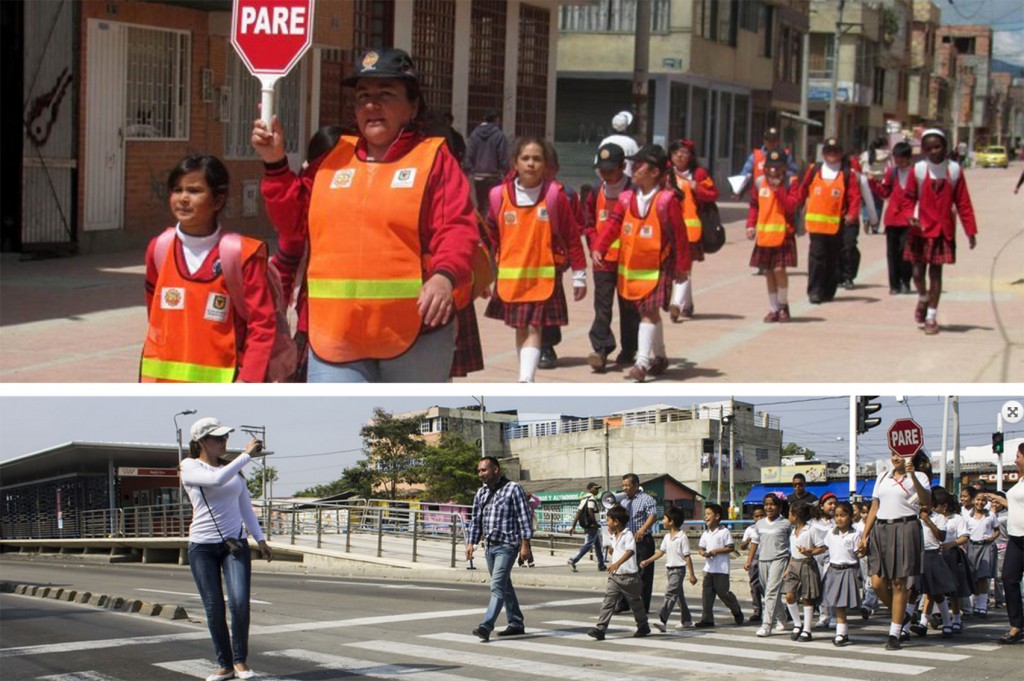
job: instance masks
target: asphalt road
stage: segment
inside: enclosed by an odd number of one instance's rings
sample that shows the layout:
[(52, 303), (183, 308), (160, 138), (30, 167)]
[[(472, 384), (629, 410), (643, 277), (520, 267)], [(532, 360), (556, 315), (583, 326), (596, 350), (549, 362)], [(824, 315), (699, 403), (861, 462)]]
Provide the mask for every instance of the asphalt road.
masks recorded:
[[(884, 235), (860, 236), (862, 260), (855, 290), (841, 291), (833, 303), (812, 306), (806, 299), (807, 238), (798, 239), (799, 265), (790, 272), (790, 303), (794, 319), (790, 324), (763, 324), (768, 301), (764, 282), (748, 266), (752, 246), (744, 235), (745, 206), (739, 202), (721, 204), (728, 240), (722, 250), (696, 266), (693, 275), (696, 315), (693, 320), (665, 326), (670, 369), (653, 383), (692, 382), (767, 383), (1024, 382), (1024, 240), (1022, 236), (1024, 196), (1012, 194), (1022, 165), (1017, 161), (1007, 169), (969, 169), (965, 173), (979, 223), (979, 247), (969, 251), (963, 233), (958, 234), (957, 263), (944, 269), (944, 293), (939, 309), (940, 335), (925, 337), (913, 321), (914, 295), (888, 295)], [(143, 302), (143, 255), (141, 251), (22, 262), (16, 254), (4, 254), (0, 271), (0, 382), (135, 382), (147, 322)], [(569, 302), (569, 326), (564, 327), (558, 368), (538, 371), (537, 382), (624, 384), (622, 367), (596, 375), (585, 362), (591, 349), (587, 334), (593, 317), (591, 292), (582, 302)], [(513, 331), (497, 320), (483, 318), (484, 300), (476, 302), (486, 368), (456, 382), (514, 382), (519, 378)]]
[[(988, 620), (969, 620), (963, 635), (949, 642), (932, 633), (893, 653), (882, 650), (887, 625), (884, 616), (851, 622), (851, 648), (833, 648), (828, 632), (817, 632), (812, 643), (796, 644), (784, 635), (756, 639), (754, 626), (732, 627), (728, 613), (715, 610), (719, 626), (712, 630), (673, 631), (633, 640), (633, 624), (629, 616), (616, 616), (606, 642), (596, 642), (584, 635), (599, 611), (600, 593), (562, 588), (519, 588), (529, 635), (483, 643), (471, 635), (487, 603), (486, 585), (402, 580), (391, 577), (357, 578), (325, 573), (269, 572), (261, 567), (254, 577), (250, 664), (265, 679), (312, 681), (361, 677), (433, 681), (476, 679), (588, 679), (627, 676), (632, 679), (720, 678), (861, 679), (930, 678), (1008, 679), (1017, 677), (1023, 648), (994, 646), (994, 637), (1006, 630), (1005, 613), (993, 609)], [(120, 594), (186, 605), (191, 619), (175, 622), (24, 596), (0, 594), (0, 664), (4, 679), (47, 679), (53, 681), (177, 680), (204, 677), (213, 670), (212, 651), (187, 569), (171, 566), (78, 566), (5, 557), (0, 562), (4, 580), (61, 584), (77, 588), (108, 588)], [(695, 591), (688, 586), (689, 604), (699, 610)], [(738, 594), (749, 613), (746, 594)]]

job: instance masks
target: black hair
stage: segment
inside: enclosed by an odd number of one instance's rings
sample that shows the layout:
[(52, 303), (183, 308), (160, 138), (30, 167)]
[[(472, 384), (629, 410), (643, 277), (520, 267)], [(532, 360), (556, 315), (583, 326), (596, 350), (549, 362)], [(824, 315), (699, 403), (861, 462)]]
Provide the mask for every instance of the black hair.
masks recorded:
[(794, 474), (793, 479), (794, 480), (799, 480), (806, 484), (806, 476), (802, 473), (797, 472), (799, 473)]
[(307, 145), (306, 160), (311, 161), (317, 159), (335, 147), (340, 137), (353, 131), (346, 126), (340, 125), (329, 125), (321, 128), (311, 137)]
[(681, 528), (686, 519), (684, 510), (677, 506), (670, 506), (665, 510), (664, 514), (669, 520), (673, 527), (677, 528)]
[(852, 504), (848, 501), (839, 501), (836, 505), (835, 509), (837, 513), (840, 509), (844, 510), (852, 519), (854, 513)]
[(902, 141), (894, 145), (891, 151), (892, 156), (895, 158), (912, 158), (913, 154), (912, 147), (909, 143)]
[(201, 447), (198, 441), (193, 439), (189, 443), (189, 458), (198, 458), (201, 453)]
[(755, 513), (758, 511), (762, 511), (763, 513), (765, 509), (764, 509), (763, 505), (755, 505), (753, 509), (751, 509), (751, 514)]
[(795, 515), (799, 522), (806, 524), (811, 519), (813, 511), (812, 505), (801, 502), (796, 502), (790, 509), (790, 515)]
[(942, 486), (935, 486), (931, 488), (932, 507), (936, 508), (940, 506), (946, 506), (948, 512), (951, 508), (951, 503), (953, 499), (952, 495)]
[(172, 191), (184, 175), (198, 171), (203, 173), (204, 179), (215, 197), (228, 195), (230, 186), (230, 177), (227, 168), (219, 158), (211, 155), (192, 154), (183, 158), (171, 171), (168, 177), (167, 184), (168, 189)]
[(513, 144), (513, 164), (525, 147), (531, 144), (535, 144), (541, 148), (545, 158), (545, 164), (551, 160), (549, 154), (552, 148), (550, 144), (543, 137), (537, 136), (523, 136), (517, 138)]
[(973, 501), (978, 494), (979, 490), (971, 486), (961, 487), (961, 493), (966, 492), (968, 495), (970, 500)]
[(483, 121), (487, 123), (494, 123), (500, 118), (500, 113), (496, 110), (488, 110), (483, 117)]
[(622, 477), (623, 480), (629, 479), (634, 485), (639, 485), (639, 479), (636, 474), (631, 472), (624, 475)]
[(700, 167), (698, 155), (695, 148), (691, 148), (687, 145), (683, 144), (684, 140), (678, 139), (669, 144), (667, 153), (670, 160), (673, 154), (678, 150), (685, 147), (691, 151), (690, 161), (686, 169), (692, 172)]
[(628, 523), (629, 518), (629, 514), (623, 506), (616, 504), (607, 511), (606, 517), (614, 520), (618, 523), (624, 526)]
[(493, 456), (487, 456), (481, 457), (481, 461), (485, 460), (490, 462), (492, 466), (499, 470), (500, 470), (500, 464), (497, 458)]
[(719, 504), (715, 503), (710, 503), (705, 505), (705, 510), (711, 510), (720, 519), (723, 517), (724, 513), (723, 507)]
[(774, 493), (770, 493), (765, 495), (762, 503), (766, 505), (769, 500), (773, 501), (774, 505), (779, 507), (780, 516), (784, 517), (788, 516), (788, 500), (784, 497), (780, 497)]
[(922, 450), (920, 450), (913, 456), (912, 461), (915, 471), (923, 472), (928, 476), (929, 480), (932, 478), (933, 468), (930, 457)]

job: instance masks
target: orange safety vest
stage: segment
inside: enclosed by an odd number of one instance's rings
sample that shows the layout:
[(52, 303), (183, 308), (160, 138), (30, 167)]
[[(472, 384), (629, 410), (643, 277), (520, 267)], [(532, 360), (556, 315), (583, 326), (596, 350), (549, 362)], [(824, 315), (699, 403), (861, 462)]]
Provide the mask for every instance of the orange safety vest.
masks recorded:
[[(238, 358), (234, 308), (224, 275), (219, 273), (212, 281), (191, 281), (180, 272), (177, 265), (176, 240), (175, 244), (159, 271), (149, 314), (149, 327), (143, 350), (140, 372), (140, 382), (179, 382), (230, 383), (236, 378)], [(242, 263), (247, 262), (264, 246), (260, 240), (242, 237)]]
[(514, 205), (509, 196), (509, 187), (503, 184), (500, 189), (501, 195), (501, 206), (496, 217), (499, 224), (500, 251), (497, 278), (497, 293), (502, 301), (512, 303), (545, 301), (553, 295), (557, 268), (550, 211), (557, 210), (557, 206), (548, 206), (549, 197), (557, 196), (560, 189), (545, 191), (535, 206), (521, 207)]
[(758, 211), (756, 227), (756, 245), (760, 247), (779, 247), (784, 243), (788, 227), (784, 207), (782, 203), (778, 201), (776, 191), (768, 185), (766, 177), (762, 176), (755, 181), (758, 199)]
[(753, 173), (752, 173), (754, 181), (765, 174), (764, 167), (766, 159), (766, 155), (761, 148), (756, 148), (753, 153), (754, 160), (753, 169)]
[(335, 364), (367, 359), (390, 359), (402, 354), (417, 340), (423, 322), (416, 305), (424, 279), (423, 247), (419, 235), (420, 214), (428, 180), (444, 138), (426, 138), (401, 158), (390, 162), (363, 162), (356, 155), (357, 138), (345, 136), (326, 156), (315, 175), (309, 209), (309, 264), (307, 270), (309, 317), (309, 342), (317, 356)]
[(807, 232), (815, 234), (835, 235), (839, 233), (845, 189), (844, 176), (842, 171), (832, 180), (823, 179), (819, 168), (815, 168), (814, 176), (809, 188), (805, 217), (805, 224)]
[(684, 197), (682, 203), (682, 213), (686, 229), (688, 241), (691, 243), (696, 243), (701, 241), (702, 231), (702, 224), (699, 217), (694, 189), (694, 182), (676, 175), (673, 170), (673, 174), (676, 184), (683, 193)]
[[(603, 226), (607, 221), (610, 215), (612, 206), (618, 201), (607, 198), (604, 185), (602, 184), (596, 198), (596, 233), (600, 234)], [(618, 261), (620, 246), (620, 239), (616, 238), (611, 244), (604, 256), (603, 260), (607, 263), (613, 263)]]
[(671, 199), (671, 193), (661, 189), (652, 199), (646, 217), (637, 216), (633, 209), (635, 197), (631, 197), (628, 209), (624, 215), (620, 233), (621, 247), (617, 284), (619, 295), (628, 300), (641, 300), (654, 290), (660, 278), (662, 263), (670, 251), (670, 243), (664, 243), (663, 234), (672, 229), (668, 219), (666, 200)]

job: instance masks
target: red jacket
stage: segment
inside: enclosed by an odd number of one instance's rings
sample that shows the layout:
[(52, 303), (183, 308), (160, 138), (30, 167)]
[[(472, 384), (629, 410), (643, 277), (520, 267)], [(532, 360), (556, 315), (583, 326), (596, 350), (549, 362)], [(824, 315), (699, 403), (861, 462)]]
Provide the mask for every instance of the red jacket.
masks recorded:
[[(849, 174), (849, 180), (846, 184), (843, 200), (842, 216), (849, 222), (855, 224), (859, 223), (859, 214), (861, 198), (860, 182), (855, 170), (850, 169)], [(814, 175), (819, 166), (815, 163), (807, 171), (798, 189), (798, 205), (802, 206), (806, 202)]]
[(869, 180), (869, 184), (874, 194), (883, 199), (888, 199), (883, 218), (885, 226), (905, 227), (910, 225), (910, 221), (914, 214), (914, 209), (917, 198), (917, 186), (913, 166), (908, 166), (905, 185), (901, 185), (898, 180), (898, 167), (892, 166), (887, 169), (885, 174), (881, 180)]
[[(248, 323), (235, 315), (235, 334), (238, 357), (238, 369), (237, 380), (247, 382), (264, 382), (276, 330), (276, 312), (273, 298), (267, 282), (265, 257), (253, 257), (243, 266), (242, 274), (245, 297), (249, 311)], [(188, 273), (181, 241), (176, 237), (172, 253), (181, 276), (190, 281), (201, 282), (215, 279), (214, 263), (219, 264), (219, 246), (214, 247), (200, 268), (193, 275)], [(151, 309), (158, 273), (154, 258), (155, 238), (148, 245), (145, 256), (146, 269), (145, 292), (147, 313)]]
[[(705, 203), (709, 203), (717, 201), (719, 196), (719, 190), (713, 181), (704, 182), (711, 178), (704, 167), (698, 166), (692, 173), (692, 182), (694, 189), (694, 194), (698, 204)], [(673, 182), (677, 179), (671, 174), (667, 176), (669, 182)]]
[[(955, 224), (954, 209), (959, 216), (966, 236), (977, 235), (977, 225), (964, 173), (961, 168), (955, 187), (950, 191), (950, 180), (935, 180), (927, 177), (918, 189), (918, 218), (921, 226), (916, 232), (927, 238), (936, 238), (940, 236), (950, 241), (955, 240)], [(927, 168), (927, 161), (918, 161)]]
[[(428, 277), (435, 273), (445, 274), (455, 285), (469, 281), (472, 251), (480, 238), (470, 197), (469, 184), (458, 163), (446, 148), (442, 148), (431, 171), (420, 217), (419, 234), (425, 251), (431, 254), (432, 272), (425, 273)], [(299, 177), (286, 167), (267, 170), (261, 188), (268, 215), (281, 236), (289, 240), (305, 239), (308, 234), (307, 216), (313, 180), (324, 155), (313, 161)], [(423, 138), (417, 134), (407, 131), (400, 134), (383, 160), (390, 162), (401, 158)], [(360, 139), (356, 153), (362, 161), (367, 157), (365, 140)], [(338, 229), (346, 228), (345, 216), (338, 216)]]
[[(663, 239), (671, 239), (675, 260), (673, 272), (688, 272), (692, 267), (689, 244), (683, 219), (681, 206), (677, 197), (671, 196), (668, 213), (670, 228), (663, 231)], [(619, 237), (626, 210), (631, 209), (635, 215), (640, 215), (635, 194), (639, 190), (634, 187), (621, 193), (612, 210), (607, 223), (607, 228), (600, 232), (593, 250), (603, 256), (614, 241)], [(649, 210), (656, 210), (657, 195), (649, 205)]]

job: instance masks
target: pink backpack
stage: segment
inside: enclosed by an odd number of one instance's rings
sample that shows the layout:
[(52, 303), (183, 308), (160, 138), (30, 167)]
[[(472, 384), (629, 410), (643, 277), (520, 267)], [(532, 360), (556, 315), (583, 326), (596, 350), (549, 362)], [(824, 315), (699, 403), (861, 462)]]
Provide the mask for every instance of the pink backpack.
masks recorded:
[[(276, 329), (265, 381), (270, 382), (289, 382), (294, 375), (298, 364), (298, 358), (295, 343), (291, 337), (287, 314), (288, 300), (284, 293), (280, 275), (275, 266), (268, 261), (267, 280), (274, 303), (276, 318)], [(236, 314), (243, 320), (247, 320), (249, 315), (244, 293), (242, 274), (242, 237), (238, 233), (224, 232), (219, 243), (221, 269)], [(174, 227), (166, 229), (157, 239), (154, 248), (154, 262), (158, 271), (162, 268), (176, 237), (176, 231)]]

